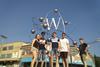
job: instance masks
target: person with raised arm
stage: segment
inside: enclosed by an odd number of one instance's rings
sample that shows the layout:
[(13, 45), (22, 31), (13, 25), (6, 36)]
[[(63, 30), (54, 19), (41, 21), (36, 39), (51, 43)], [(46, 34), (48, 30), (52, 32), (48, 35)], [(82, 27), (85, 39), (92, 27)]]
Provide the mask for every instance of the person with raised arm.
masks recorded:
[(32, 41), (32, 45), (31, 49), (32, 53), (32, 58), (31, 67), (34, 67), (35, 62), (38, 56), (38, 52), (40, 43), (39, 40), (40, 42), (41, 37), (38, 33)]

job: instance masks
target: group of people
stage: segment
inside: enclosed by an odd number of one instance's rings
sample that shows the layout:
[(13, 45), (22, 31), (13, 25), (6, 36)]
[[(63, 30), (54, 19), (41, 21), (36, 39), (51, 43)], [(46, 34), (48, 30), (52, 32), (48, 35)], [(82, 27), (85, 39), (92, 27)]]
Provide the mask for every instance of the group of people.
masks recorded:
[[(69, 41), (66, 36), (66, 33), (64, 32), (62, 32), (62, 37), (60, 38), (57, 37), (57, 33), (55, 32), (53, 32), (52, 35), (52, 37), (48, 40), (45, 39), (43, 35), (39, 34), (38, 33), (32, 41), (32, 50), (31, 48), (32, 52), (32, 56), (34, 56), (32, 58), (31, 67), (34, 67), (35, 66), (35, 62), (37, 59), (40, 53), (42, 53), (42, 55), (46, 55), (44, 54), (48, 55), (50, 63), (49, 65), (50, 67), (54, 67), (53, 64), (53, 59), (54, 61), (53, 57), (57, 58), (56, 59), (56, 67), (59, 67), (59, 58), (62, 58), (63, 67), (69, 67), (67, 60), (68, 56), (70, 53), (70, 46)], [(87, 50), (87, 45), (82, 38), (80, 38), (80, 42), (79, 49), (80, 56), (82, 61), (85, 66), (86, 67), (87, 66), (85, 62), (85, 59), (87, 58), (85, 58)], [(41, 67), (43, 67), (43, 63), (45, 62), (42, 62)]]

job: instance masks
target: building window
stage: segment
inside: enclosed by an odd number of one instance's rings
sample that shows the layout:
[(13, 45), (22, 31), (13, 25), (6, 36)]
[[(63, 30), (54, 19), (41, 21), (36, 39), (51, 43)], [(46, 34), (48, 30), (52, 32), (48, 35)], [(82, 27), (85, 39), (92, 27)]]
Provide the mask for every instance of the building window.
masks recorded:
[(13, 48), (13, 46), (9, 46), (8, 49), (8, 50), (12, 50)]
[(2, 51), (3, 50), (7, 50), (7, 47), (3, 47)]

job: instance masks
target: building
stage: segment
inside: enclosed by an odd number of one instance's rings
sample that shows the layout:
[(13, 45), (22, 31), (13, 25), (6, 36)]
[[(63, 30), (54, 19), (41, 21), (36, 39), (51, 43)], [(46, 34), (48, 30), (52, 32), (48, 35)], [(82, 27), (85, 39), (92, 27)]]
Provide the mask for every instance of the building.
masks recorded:
[(21, 56), (22, 53), (21, 48), (24, 44), (25, 45), (27, 44), (24, 42), (13, 42), (11, 43), (6, 43), (0, 44), (0, 67), (19, 67), (20, 60)]

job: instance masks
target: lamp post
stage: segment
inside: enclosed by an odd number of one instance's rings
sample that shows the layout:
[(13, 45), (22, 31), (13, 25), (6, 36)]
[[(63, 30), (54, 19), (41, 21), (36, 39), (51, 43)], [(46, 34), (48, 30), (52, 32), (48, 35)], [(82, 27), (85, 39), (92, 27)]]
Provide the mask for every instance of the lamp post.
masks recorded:
[(7, 39), (8, 37), (4, 35), (0, 35), (0, 39), (2, 42), (3, 39)]
[(100, 42), (100, 38), (96, 38), (93, 42), (87, 43), (89, 44), (93, 44), (99, 42)]
[(96, 42), (100, 42), (100, 38), (98, 38), (97, 37)]

